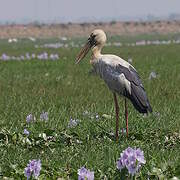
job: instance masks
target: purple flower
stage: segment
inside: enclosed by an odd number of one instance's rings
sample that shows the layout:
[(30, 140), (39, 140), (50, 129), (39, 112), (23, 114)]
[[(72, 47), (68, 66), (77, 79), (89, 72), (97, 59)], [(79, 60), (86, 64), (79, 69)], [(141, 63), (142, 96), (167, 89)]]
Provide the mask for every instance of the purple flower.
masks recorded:
[(136, 153), (136, 158), (140, 163), (145, 164), (146, 162), (144, 158), (144, 154), (143, 151), (140, 150), (142, 149), (138, 148), (135, 153)]
[(130, 175), (134, 176), (138, 170), (138, 168), (139, 166), (136, 167), (136, 163), (134, 162), (130, 162), (128, 166), (127, 167), (129, 174), (132, 174)]
[(27, 180), (31, 177), (32, 173), (32, 169), (28, 166), (24, 169), (25, 176), (27, 177)]
[(29, 131), (26, 129), (24, 129), (24, 133), (25, 135), (29, 135)]
[(138, 171), (142, 164), (145, 164), (146, 162), (144, 158), (144, 154), (139, 147), (137, 150), (136, 148), (134, 149), (130, 147), (129, 147), (121, 153), (121, 157), (118, 159), (117, 164), (117, 168), (121, 171), (125, 166), (128, 170), (129, 174), (133, 175), (138, 172)]
[(43, 120), (47, 121), (48, 119), (48, 112), (42, 112), (40, 116), (40, 119)]
[(3, 53), (1, 57), (2, 60), (6, 60), (5, 61), (10, 59), (10, 57), (4, 53)]
[(131, 65), (133, 60), (132, 59), (132, 58), (128, 58), (128, 61)]
[(70, 128), (74, 127), (78, 125), (79, 121), (80, 120), (76, 119), (78, 120), (74, 119), (71, 118), (68, 124), (68, 128)]
[(38, 55), (37, 56), (38, 59), (41, 60), (47, 60), (48, 58), (48, 53), (46, 52), (44, 52)]
[(157, 78), (157, 76), (156, 72), (152, 71), (149, 75), (149, 80), (151, 80)]
[(30, 122), (35, 120), (35, 117), (31, 114), (29, 114), (26, 118), (26, 122), (29, 123), (30, 123)]
[(22, 54), (20, 57), (21, 60), (25, 60), (25, 58)]
[[(28, 52), (26, 53), (24, 54), (26, 55), (12, 56), (8, 55), (4, 53), (0, 56), (0, 60), (6, 61), (9, 60), (29, 60), (37, 58), (39, 60), (49, 60), (47, 59), (53, 60), (57, 60), (59, 59), (59, 55), (57, 54), (49, 54), (46, 52), (41, 53), (36, 55), (35, 53), (29, 54)], [(37, 46), (38, 48), (38, 45)]]
[(36, 54), (33, 53), (31, 56), (33, 59), (36, 58)]
[(94, 172), (93, 171), (91, 172), (92, 171), (85, 169), (87, 168), (82, 167), (82, 168), (78, 170), (78, 180), (94, 180)]
[(125, 168), (124, 167), (124, 163), (122, 159), (120, 159), (122, 158), (118, 159), (117, 163), (117, 167), (121, 172), (121, 169)]
[(37, 179), (40, 173), (41, 167), (41, 161), (39, 160), (34, 160), (36, 159), (29, 161), (29, 163), (25, 169), (24, 171), (25, 175), (27, 178), (27, 180), (32, 176), (33, 176)]
[(49, 58), (52, 60), (56, 60), (59, 59), (59, 55), (57, 54), (50, 54)]
[(30, 60), (31, 58), (29, 54), (30, 53), (26, 53), (26, 59)]
[(99, 115), (97, 113), (95, 116), (96, 119), (99, 119)]

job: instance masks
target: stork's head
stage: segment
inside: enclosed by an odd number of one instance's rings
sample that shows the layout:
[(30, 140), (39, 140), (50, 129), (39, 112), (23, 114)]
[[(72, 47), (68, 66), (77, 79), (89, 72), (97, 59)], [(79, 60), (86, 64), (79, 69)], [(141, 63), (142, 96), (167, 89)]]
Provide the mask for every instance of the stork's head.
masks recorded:
[(99, 29), (97, 29), (93, 31), (90, 35), (87, 42), (81, 50), (78, 55), (76, 59), (76, 63), (79, 63), (81, 59), (83, 59), (89, 51), (91, 49), (97, 48), (101, 49), (104, 45), (106, 41), (106, 35), (103, 30)]

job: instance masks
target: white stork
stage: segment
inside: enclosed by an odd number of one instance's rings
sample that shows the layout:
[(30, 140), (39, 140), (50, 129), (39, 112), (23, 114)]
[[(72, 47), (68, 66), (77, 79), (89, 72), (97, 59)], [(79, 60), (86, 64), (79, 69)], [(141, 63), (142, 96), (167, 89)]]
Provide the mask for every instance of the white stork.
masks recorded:
[(83, 59), (91, 48), (92, 53), (90, 62), (92, 65), (95, 71), (105, 82), (109, 88), (112, 92), (114, 97), (116, 114), (116, 140), (118, 140), (119, 132), (119, 108), (116, 94), (121, 95), (125, 97), (125, 110), (126, 128), (126, 132), (128, 137), (128, 114), (126, 98), (127, 98), (131, 101), (135, 108), (140, 113), (145, 113), (152, 112), (152, 109), (148, 99), (144, 88), (141, 80), (135, 68), (130, 64), (126, 61), (119, 57), (115, 55), (106, 54), (106, 55), (101, 54), (101, 50), (105, 44), (106, 40), (106, 35), (103, 30), (97, 29), (90, 34), (87, 42), (78, 55), (75, 63), (79, 63), (81, 59)]

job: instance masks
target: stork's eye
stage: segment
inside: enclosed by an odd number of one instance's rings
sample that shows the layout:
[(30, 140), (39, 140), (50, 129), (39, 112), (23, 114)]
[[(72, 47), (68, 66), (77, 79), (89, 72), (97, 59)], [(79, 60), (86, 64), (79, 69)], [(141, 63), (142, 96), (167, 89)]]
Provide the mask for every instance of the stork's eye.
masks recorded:
[(93, 39), (97, 36), (96, 35), (92, 33), (89, 38)]
[(97, 45), (96, 44), (96, 40), (95, 39), (96, 35), (92, 33), (89, 37), (88, 40), (90, 42), (91, 46)]
[(92, 33), (91, 33), (90, 37), (91, 35), (91, 37), (95, 35)]

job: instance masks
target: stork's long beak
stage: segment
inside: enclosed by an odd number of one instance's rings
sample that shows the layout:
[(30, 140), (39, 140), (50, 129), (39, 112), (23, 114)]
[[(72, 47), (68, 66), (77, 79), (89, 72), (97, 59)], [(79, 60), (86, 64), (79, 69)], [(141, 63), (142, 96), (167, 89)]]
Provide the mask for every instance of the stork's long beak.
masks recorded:
[(78, 64), (87, 54), (91, 48), (92, 46), (92, 44), (89, 38), (87, 42), (80, 51), (77, 57), (76, 58), (76, 64)]

